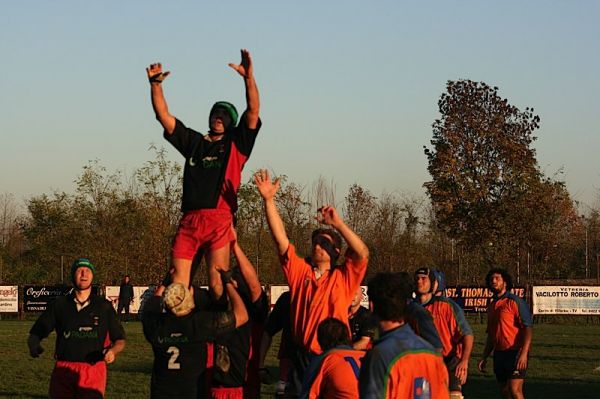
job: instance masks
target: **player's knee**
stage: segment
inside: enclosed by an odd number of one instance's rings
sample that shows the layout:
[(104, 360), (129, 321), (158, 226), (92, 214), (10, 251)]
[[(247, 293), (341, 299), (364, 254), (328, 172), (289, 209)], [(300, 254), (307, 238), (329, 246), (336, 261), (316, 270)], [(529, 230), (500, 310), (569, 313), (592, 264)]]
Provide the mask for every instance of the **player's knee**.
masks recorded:
[(461, 392), (454, 391), (450, 393), (450, 399), (464, 399), (464, 397)]
[(521, 398), (522, 396), (522, 385), (520, 384), (510, 384), (509, 389), (509, 391), (511, 395), (511, 397), (516, 398)]

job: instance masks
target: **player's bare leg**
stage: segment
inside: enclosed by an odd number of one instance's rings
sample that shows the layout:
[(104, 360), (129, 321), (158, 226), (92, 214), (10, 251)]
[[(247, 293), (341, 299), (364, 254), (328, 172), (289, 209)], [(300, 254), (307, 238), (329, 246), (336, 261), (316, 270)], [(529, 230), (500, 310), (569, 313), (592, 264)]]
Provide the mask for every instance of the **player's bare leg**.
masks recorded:
[(502, 398), (507, 399), (512, 399), (512, 398), (509, 387), (508, 382), (506, 383), (500, 383), (498, 384), (502, 397)]
[(524, 379), (510, 379), (507, 383), (510, 394), (512, 399), (524, 399), (523, 388)]
[(179, 283), (188, 288), (191, 284), (191, 280), (190, 276), (192, 265), (192, 260), (190, 259), (175, 258), (173, 261), (173, 271), (171, 277), (172, 283)]
[(228, 242), (226, 245), (215, 250), (208, 251), (205, 258), (207, 264), (210, 289), (216, 299), (219, 299), (222, 295), (224, 290), (221, 278), (218, 270), (229, 271), (230, 251), (230, 245)]

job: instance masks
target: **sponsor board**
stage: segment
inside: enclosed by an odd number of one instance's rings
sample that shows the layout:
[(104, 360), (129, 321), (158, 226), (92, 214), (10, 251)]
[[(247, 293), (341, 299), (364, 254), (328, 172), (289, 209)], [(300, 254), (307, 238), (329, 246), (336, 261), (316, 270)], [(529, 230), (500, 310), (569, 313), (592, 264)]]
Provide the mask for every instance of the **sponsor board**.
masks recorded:
[(537, 315), (544, 314), (588, 315), (600, 315), (600, 287), (594, 286), (534, 286), (532, 291), (533, 309), (533, 314)]
[[(67, 295), (71, 293), (73, 289), (73, 286), (59, 285), (50, 285), (40, 286), (24, 285), (24, 310), (27, 312), (34, 312), (45, 311), (49, 303), (56, 299), (57, 297)], [(92, 286), (92, 294), (96, 295), (98, 291), (98, 286)]]
[[(447, 287), (445, 290), (445, 296), (453, 300), (467, 313), (486, 312), (492, 293), (488, 288), (476, 286), (458, 286), (454, 287)], [(515, 287), (510, 291), (514, 294), (524, 299), (525, 295), (525, 287)]]
[(14, 313), (18, 312), (18, 286), (0, 286), (0, 313)]
[[(133, 286), (133, 301), (131, 302), (129, 310), (131, 314), (142, 313), (144, 305), (149, 298), (154, 295), (154, 291), (156, 290), (156, 286)], [(115, 311), (118, 309), (118, 301), (120, 289), (120, 286), (105, 286), (105, 295), (106, 299), (110, 301), (114, 307)]]

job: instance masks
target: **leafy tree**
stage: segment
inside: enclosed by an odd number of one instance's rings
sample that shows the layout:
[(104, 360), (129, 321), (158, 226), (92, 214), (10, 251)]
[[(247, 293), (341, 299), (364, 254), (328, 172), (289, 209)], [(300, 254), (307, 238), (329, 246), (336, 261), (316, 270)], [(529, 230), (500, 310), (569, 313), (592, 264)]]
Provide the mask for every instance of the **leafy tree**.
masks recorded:
[(442, 94), (438, 104), (442, 117), (433, 123), (432, 149), (424, 148), (432, 180), (424, 184), (433, 205), (437, 222), (450, 236), (471, 247), (498, 241), (508, 211), (528, 194), (530, 181), (536, 181), (538, 175), (535, 152), (530, 146), (535, 139), (533, 133), (539, 126), (539, 117), (528, 107), (523, 112), (498, 95), (498, 88), (468, 80), (448, 81), (446, 93)]
[(360, 236), (365, 236), (370, 225), (376, 200), (377, 198), (371, 195), (370, 191), (355, 183), (349, 188), (349, 189), (344, 201), (344, 212), (349, 226)]
[[(532, 145), (535, 138), (533, 134), (539, 126), (540, 118), (528, 107), (523, 112), (498, 95), (498, 88), (467, 80), (447, 82), (447, 93), (442, 94), (438, 104), (442, 117), (433, 123), (432, 148), (424, 148), (431, 180), (424, 185), (431, 200), (437, 225), (459, 244), (464, 274), (473, 275), (481, 264), (506, 266), (516, 269), (518, 276), (524, 264), (529, 270), (532, 263), (548, 266), (548, 248), (557, 248), (556, 234), (570, 235), (576, 230), (577, 219), (574, 205), (563, 183), (546, 177), (539, 170)], [(562, 266), (573, 261), (571, 247), (562, 252)], [(566, 245), (566, 240), (559, 245)]]

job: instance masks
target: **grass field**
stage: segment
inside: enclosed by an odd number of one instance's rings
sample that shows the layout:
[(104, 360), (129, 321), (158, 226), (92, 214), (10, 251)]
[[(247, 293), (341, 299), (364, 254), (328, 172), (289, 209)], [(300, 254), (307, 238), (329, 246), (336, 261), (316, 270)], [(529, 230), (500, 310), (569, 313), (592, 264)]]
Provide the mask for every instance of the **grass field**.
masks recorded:
[[(551, 399), (556, 398), (595, 399), (600, 398), (600, 325), (558, 325), (536, 324), (534, 328), (534, 339), (525, 391), (527, 398)], [(26, 340), (32, 321), (0, 321), (0, 398), (45, 398), (53, 362), (51, 358), (54, 342), (54, 335), (42, 342), (47, 351), (38, 359), (31, 359), (28, 355)], [(131, 322), (125, 325), (127, 334), (127, 347), (115, 363), (109, 366), (107, 398), (149, 398), (149, 383), (152, 359), (151, 349), (144, 339), (139, 322)], [(495, 381), (490, 371), (485, 376), (476, 371), (476, 360), (482, 350), (484, 331), (484, 325), (474, 324), (476, 345), (471, 363), (469, 380), (464, 389), (466, 399), (480, 399), (498, 397)], [(268, 359), (268, 365), (275, 376), (277, 363), (274, 355), (279, 341), (275, 341)], [(265, 386), (263, 398), (272, 398), (274, 386)], [(491, 361), (488, 366), (491, 371)]]

